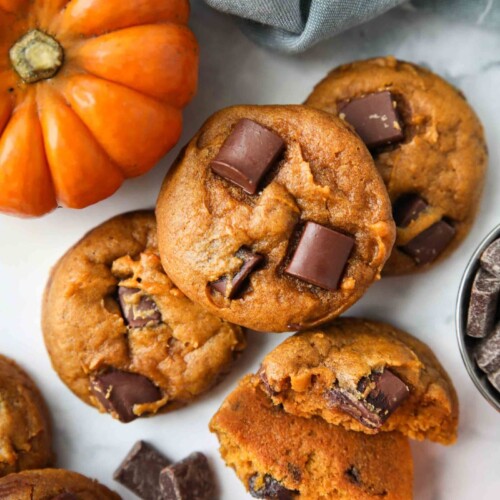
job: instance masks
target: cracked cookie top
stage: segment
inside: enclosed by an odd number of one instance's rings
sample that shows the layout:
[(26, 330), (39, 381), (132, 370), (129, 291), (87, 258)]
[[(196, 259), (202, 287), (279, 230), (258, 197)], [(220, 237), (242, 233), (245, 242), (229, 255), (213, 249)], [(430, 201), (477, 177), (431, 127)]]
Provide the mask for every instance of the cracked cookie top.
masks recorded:
[(390, 201), (382, 181), (364, 144), (341, 120), (326, 113), (299, 106), (239, 106), (222, 110), (210, 118), (182, 152), (165, 180), (157, 205), (159, 247), (163, 265), (177, 286), (192, 299), (222, 318), (257, 330), (277, 332), (304, 328), (320, 324), (337, 316), (360, 298), (372, 282), (376, 280), (391, 250), (395, 236)]
[(396, 245), (384, 269), (386, 275), (403, 274), (423, 270), (447, 257), (466, 236), (478, 211), (487, 165), (487, 148), (481, 123), (462, 93), (437, 75), (422, 67), (390, 57), (381, 57), (343, 65), (333, 70), (315, 88), (304, 104), (339, 116), (353, 127), (371, 150), (377, 167), (383, 178), (394, 206), (394, 217), (397, 227)]
[(41, 468), (49, 466), (53, 463), (54, 457), (52, 452), (50, 419), (47, 408), (39, 391), (29, 376), (12, 360), (0, 354), (0, 477), (26, 469)]
[(247, 345), (241, 328), (224, 321), (206, 311), (186, 297), (163, 271), (156, 245), (156, 222), (153, 212), (144, 211), (118, 216), (97, 227), (66, 253), (53, 270), (45, 291), (42, 320), (45, 342), (54, 367), (62, 379), (78, 397), (126, 423), (138, 417), (166, 411), (186, 403), (215, 384), (229, 368), (234, 358)]
[(351, 318), (339, 318), (327, 327), (299, 333), (287, 339), (264, 358), (259, 373), (263, 390), (268, 394), (276, 405), (283, 405), (286, 411), (305, 417), (320, 416), (327, 421), (350, 430), (372, 434), (382, 431), (398, 431), (414, 439), (428, 439), (444, 444), (451, 444), (456, 440), (459, 408), (455, 389), (448, 375), (430, 348), (414, 337), (387, 324), (363, 319)]

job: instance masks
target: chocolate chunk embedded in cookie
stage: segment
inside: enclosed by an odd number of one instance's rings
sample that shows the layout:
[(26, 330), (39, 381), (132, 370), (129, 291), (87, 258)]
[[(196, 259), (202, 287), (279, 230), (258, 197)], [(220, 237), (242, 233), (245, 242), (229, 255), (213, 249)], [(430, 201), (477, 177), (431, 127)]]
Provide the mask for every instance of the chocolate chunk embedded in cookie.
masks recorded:
[(52, 451), (50, 422), (47, 408), (39, 391), (31, 379), (15, 362), (4, 356), (0, 355), (0, 477), (27, 469), (38, 469), (52, 465), (54, 458)]
[(414, 439), (428, 439), (445, 444), (452, 444), (456, 438), (458, 419), (458, 402), (455, 390), (449, 377), (430, 349), (417, 339), (387, 324), (352, 318), (340, 318), (327, 327), (300, 333), (287, 339), (264, 358), (260, 370), (261, 386), (275, 404), (282, 405), (287, 412), (304, 417), (319, 416), (331, 423), (353, 430), (371, 434), (383, 431), (398, 431)]
[(228, 371), (233, 360), (246, 344), (241, 328), (221, 320), (187, 298), (173, 283), (163, 270), (157, 250), (155, 218), (153, 212), (135, 212), (113, 218), (90, 232), (65, 255), (54, 268), (45, 293), (42, 318), (44, 337), (54, 367), (62, 379), (78, 397), (124, 422), (129, 422), (139, 417), (167, 411), (188, 402), (211, 387)]
[[(221, 110), (207, 121), (181, 154), (166, 178), (157, 203), (159, 246), (163, 265), (177, 286), (189, 297), (220, 317), (256, 330), (277, 332), (304, 328), (323, 323), (337, 316), (359, 299), (379, 275), (393, 244), (395, 233), (391, 205), (384, 185), (364, 144), (341, 119), (303, 106), (240, 106)], [(233, 167), (231, 171), (218, 168), (222, 164)]]
[(304, 418), (286, 412), (280, 406), (275, 406), (261, 389), (255, 376), (244, 377), (239, 385), (227, 398), (211, 421), (210, 428), (217, 436), (220, 442), (220, 452), (227, 465), (232, 467), (251, 495), (256, 498), (289, 500), (296, 499), (340, 499), (363, 500), (379, 498), (394, 499), (412, 499), (413, 464), (407, 438), (396, 432), (369, 436), (363, 433), (348, 431), (339, 426), (332, 425), (319, 418)]
[(0, 499), (5, 500), (91, 500), (121, 500), (118, 495), (96, 481), (74, 472), (60, 469), (45, 469), (41, 470), (31, 470), (9, 475), (0, 479)]
[[(386, 275), (416, 272), (444, 259), (458, 246), (468, 233), (477, 213), (486, 170), (487, 151), (482, 127), (476, 115), (460, 92), (434, 73), (412, 64), (387, 57), (354, 62), (336, 68), (317, 85), (305, 104), (339, 116), (353, 127), (371, 150), (376, 164), (385, 182), (395, 209), (394, 216), (398, 227), (396, 245), (384, 270)], [(400, 215), (399, 199), (415, 196), (423, 200), (412, 207), (412, 214)]]

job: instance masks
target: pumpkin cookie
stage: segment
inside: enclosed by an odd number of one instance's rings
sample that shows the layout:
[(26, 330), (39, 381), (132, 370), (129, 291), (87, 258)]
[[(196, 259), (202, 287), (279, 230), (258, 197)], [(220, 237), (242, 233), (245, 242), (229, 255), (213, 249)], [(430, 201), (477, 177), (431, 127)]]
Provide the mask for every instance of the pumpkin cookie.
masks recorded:
[(289, 338), (265, 357), (259, 371), (263, 389), (269, 394), (275, 404), (282, 404), (287, 412), (306, 417), (317, 415), (333, 424), (341, 425), (347, 429), (374, 434), (380, 431), (398, 431), (414, 439), (428, 439), (445, 444), (452, 444), (456, 439), (458, 420), (458, 399), (451, 380), (431, 350), (419, 340), (387, 324), (352, 318), (340, 318), (327, 327), (297, 334)]
[(330, 424), (317, 417), (308, 419), (286, 413), (281, 407), (274, 406), (270, 400), (258, 386), (258, 379), (252, 375), (242, 380), (236, 390), (230, 394), (210, 423), (210, 430), (217, 434), (220, 444), (220, 452), (227, 465), (234, 468), (239, 478), (254, 497), (259, 498), (289, 500), (296, 498), (307, 500), (337, 499), (365, 500), (379, 498), (405, 500), (412, 499), (413, 466), (408, 439), (398, 433), (384, 433), (374, 436), (349, 431)]
[(222, 318), (257, 330), (268, 331), (294, 330), (317, 325), (337, 316), (359, 299), (379, 274), (392, 248), (395, 232), (387, 192), (367, 150), (357, 136), (340, 120), (328, 114), (300, 106), (240, 106), (221, 110), (207, 121), (181, 154), (165, 180), (157, 205), (159, 244), (163, 265), (177, 286), (192, 299)]
[(126, 423), (138, 417), (167, 411), (186, 403), (215, 384), (229, 368), (233, 360), (246, 345), (244, 334), (240, 328), (219, 319), (192, 302), (177, 288), (163, 271), (157, 250), (155, 218), (153, 212), (136, 212), (116, 217), (97, 227), (66, 253), (53, 270), (45, 292), (42, 315), (42, 324), (46, 344), (53, 366), (61, 378), (78, 397)]
[(41, 468), (52, 465), (54, 457), (51, 448), (51, 430), (48, 411), (39, 391), (29, 376), (12, 360), (0, 355), (0, 477), (26, 469)]
[(341, 66), (333, 71), (317, 85), (306, 101), (307, 105), (338, 115), (353, 126), (371, 150), (376, 164), (387, 186), (394, 208), (394, 217), (397, 227), (396, 246), (384, 270), (385, 274), (405, 274), (425, 269), (435, 262), (441, 261), (455, 249), (468, 233), (477, 213), (487, 164), (487, 150), (481, 123), (461, 93), (438, 76), (418, 66), (388, 57), (355, 62)]
[(121, 500), (118, 495), (96, 481), (74, 472), (58, 469), (45, 469), (43, 470), (32, 470), (10, 475), (0, 479), (0, 499), (5, 500)]

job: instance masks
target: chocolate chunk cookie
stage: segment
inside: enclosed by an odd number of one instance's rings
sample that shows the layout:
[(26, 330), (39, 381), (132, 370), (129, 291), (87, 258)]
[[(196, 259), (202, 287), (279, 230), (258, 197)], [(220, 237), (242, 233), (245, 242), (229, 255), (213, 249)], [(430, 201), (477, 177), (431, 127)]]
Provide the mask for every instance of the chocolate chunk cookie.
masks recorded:
[(216, 433), (220, 443), (220, 452), (227, 465), (233, 468), (251, 495), (256, 498), (289, 500), (297, 498), (306, 500), (335, 499), (365, 500), (379, 498), (405, 500), (412, 499), (413, 466), (408, 439), (396, 432), (369, 436), (363, 433), (348, 431), (318, 418), (303, 418), (285, 412), (282, 407), (274, 405), (258, 385), (258, 380), (254, 375), (243, 379), (235, 391), (230, 394), (210, 423), (211, 432)]
[(172, 282), (163, 270), (157, 250), (156, 224), (153, 212), (135, 212), (113, 218), (92, 231), (66, 253), (53, 270), (45, 292), (42, 315), (42, 324), (46, 345), (54, 367), (62, 379), (78, 397), (126, 423), (138, 417), (167, 411), (186, 403), (215, 384), (229, 368), (234, 358), (247, 345), (241, 328), (219, 319), (189, 300)]
[(22, 470), (47, 467), (52, 465), (54, 457), (51, 448), (51, 429), (48, 411), (39, 391), (29, 376), (13, 361), (4, 356), (0, 355), (0, 477)]
[(303, 417), (320, 416), (330, 423), (340, 425), (348, 429), (372, 434), (381, 431), (398, 431), (414, 439), (428, 439), (444, 444), (452, 444), (456, 439), (458, 420), (458, 399), (451, 380), (431, 350), (417, 339), (387, 324), (355, 318), (340, 318), (327, 327), (297, 334), (289, 338), (265, 357), (259, 373), (262, 387), (275, 404), (282, 404), (286, 411)]
[(5, 500), (121, 500), (118, 495), (96, 481), (74, 472), (60, 469), (44, 469), (42, 470), (32, 470), (10, 475), (0, 479), (0, 499)]
[(181, 154), (165, 180), (157, 205), (159, 244), (163, 265), (177, 286), (192, 299), (224, 319), (258, 330), (279, 332), (317, 325), (335, 317), (359, 299), (379, 274), (392, 248), (395, 231), (387, 192), (368, 151), (352, 130), (339, 119), (328, 114), (301, 106), (240, 106), (221, 110), (207, 121)]
[(353, 127), (371, 150), (376, 164), (387, 186), (393, 205), (397, 231), (396, 246), (384, 270), (387, 275), (409, 273), (425, 269), (449, 255), (467, 235), (478, 209), (487, 163), (487, 151), (481, 123), (461, 93), (435, 74), (418, 66), (388, 57), (350, 63), (336, 68), (317, 86), (306, 101), (307, 105), (338, 115)]

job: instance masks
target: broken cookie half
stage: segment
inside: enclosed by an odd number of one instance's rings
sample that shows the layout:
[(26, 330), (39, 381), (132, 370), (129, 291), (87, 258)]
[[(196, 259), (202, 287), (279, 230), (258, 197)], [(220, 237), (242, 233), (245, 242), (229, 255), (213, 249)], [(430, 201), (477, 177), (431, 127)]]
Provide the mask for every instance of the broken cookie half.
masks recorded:
[(421, 440), (427, 439), (444, 444), (452, 444), (456, 439), (458, 420), (458, 401), (452, 382), (443, 367), (428, 346), (406, 333), (386, 324), (360, 319), (342, 318), (327, 327), (299, 333), (289, 338), (265, 357), (259, 370), (260, 385), (276, 405), (283, 405), (286, 412), (303, 417), (320, 416), (329, 423), (343, 426), (347, 429), (373, 434), (383, 431), (398, 431), (413, 439)]

